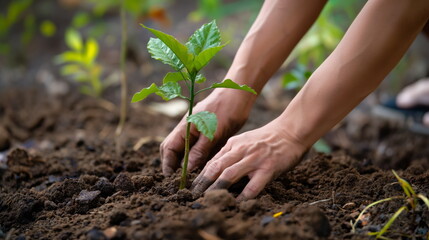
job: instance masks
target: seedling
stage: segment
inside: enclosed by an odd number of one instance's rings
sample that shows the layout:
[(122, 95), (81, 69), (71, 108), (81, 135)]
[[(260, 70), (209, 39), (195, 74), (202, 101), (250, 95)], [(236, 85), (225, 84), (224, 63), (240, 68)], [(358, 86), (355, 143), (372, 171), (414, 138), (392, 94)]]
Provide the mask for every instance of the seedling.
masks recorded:
[[(229, 79), (227, 79), (220, 83), (214, 83), (209, 87), (197, 90), (195, 84), (205, 82), (205, 77), (199, 73), (209, 62), (226, 44), (221, 44), (220, 33), (215, 21), (212, 22), (205, 24), (192, 35), (186, 44), (182, 44), (172, 36), (151, 28), (141, 25), (159, 38), (151, 38), (148, 43), (148, 50), (152, 57), (172, 67), (176, 71), (167, 73), (164, 78), (162, 86), (157, 86), (155, 83), (135, 94), (132, 99), (132, 102), (137, 102), (143, 100), (149, 95), (154, 93), (160, 96), (166, 101), (176, 98), (186, 99), (189, 103), (185, 141), (185, 153), (183, 163), (181, 181), (179, 188), (182, 189), (186, 187), (187, 169), (190, 146), (190, 138), (191, 122), (195, 125), (198, 131), (211, 140), (213, 140), (217, 126), (217, 119), (215, 114), (207, 111), (193, 113), (193, 109), (195, 102), (195, 96), (205, 91), (216, 88), (228, 88), (242, 90), (255, 94), (257, 93), (247, 85), (240, 85)], [(182, 89), (178, 82), (183, 82), (189, 91), (189, 96), (182, 95)]]
[(65, 39), (66, 43), (71, 50), (65, 52), (56, 57), (56, 63), (64, 65), (61, 70), (61, 74), (69, 77), (82, 84), (80, 90), (82, 93), (96, 97), (100, 97), (105, 87), (100, 78), (102, 72), (102, 68), (96, 61), (98, 53), (98, 42), (93, 38), (89, 38), (85, 43), (82, 39), (82, 36), (75, 30), (71, 29), (66, 32)]
[[(397, 179), (403, 190), (405, 195), (403, 196), (395, 196), (388, 198), (382, 199), (372, 203), (365, 207), (362, 211), (358, 216), (354, 223), (350, 221), (352, 228), (352, 232), (355, 233), (357, 223), (358, 223), (368, 209), (376, 205), (384, 202), (391, 201), (397, 199), (401, 199), (405, 204), (399, 208), (392, 216), (383, 227), (380, 231), (376, 232), (369, 232), (367, 235), (374, 236), (378, 239), (389, 239), (389, 238), (382, 236), (389, 231), (388, 230), (393, 223), (400, 215), (403, 211), (407, 211), (416, 210), (420, 200), (422, 200), (429, 210), (429, 199), (421, 193), (417, 194), (410, 184), (405, 180), (398, 176), (396, 172), (392, 170), (393, 173)], [(429, 239), (429, 234), (428, 232), (426, 238)]]

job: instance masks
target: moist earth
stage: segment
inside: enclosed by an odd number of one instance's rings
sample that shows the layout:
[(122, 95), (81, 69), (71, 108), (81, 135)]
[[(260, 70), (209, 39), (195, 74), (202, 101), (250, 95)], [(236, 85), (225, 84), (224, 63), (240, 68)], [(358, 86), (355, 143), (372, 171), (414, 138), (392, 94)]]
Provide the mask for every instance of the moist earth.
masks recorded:
[[(164, 177), (160, 172), (159, 145), (161, 140), (175, 125), (179, 119), (166, 117), (148, 110), (142, 104), (132, 108), (126, 129), (119, 143), (119, 152), (113, 134), (118, 118), (118, 111), (109, 110), (98, 100), (78, 95), (63, 100), (47, 98), (43, 93), (29, 90), (10, 90), (0, 94), (0, 239), (264, 239), (369, 239), (368, 232), (380, 230), (388, 220), (404, 203), (400, 199), (374, 206), (357, 225), (355, 233), (352, 233), (351, 223), (368, 204), (384, 198), (405, 195), (389, 168), (394, 164), (399, 175), (410, 182), (416, 191), (429, 196), (428, 143), (427, 137), (415, 135), (376, 120), (367, 119), (360, 124), (350, 120), (332, 132), (329, 138), (334, 150), (330, 155), (311, 151), (294, 170), (284, 174), (268, 185), (256, 199), (240, 202), (234, 200), (249, 179), (243, 179), (228, 190), (215, 190), (198, 196), (186, 189), (178, 190), (180, 171), (169, 177)], [(428, 208), (419, 207), (414, 211), (405, 212), (394, 222), (387, 236), (394, 238), (411, 239), (408, 235), (422, 240), (428, 236), (429, 214)], [(262, 103), (255, 107), (255, 116), (271, 114)], [(258, 125), (257, 116), (249, 124)], [(191, 182), (197, 175), (196, 171), (190, 175)], [(352, 124), (356, 128), (352, 135), (350, 129)]]

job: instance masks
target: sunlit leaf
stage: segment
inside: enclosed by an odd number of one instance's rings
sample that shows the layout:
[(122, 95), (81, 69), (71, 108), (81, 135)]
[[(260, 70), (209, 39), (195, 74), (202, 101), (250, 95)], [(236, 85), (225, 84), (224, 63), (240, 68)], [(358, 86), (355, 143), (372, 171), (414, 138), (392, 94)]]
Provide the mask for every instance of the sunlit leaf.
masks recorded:
[(80, 34), (76, 30), (70, 29), (68, 30), (67, 30), (65, 38), (66, 42), (67, 45), (71, 48), (77, 51), (81, 51), (83, 46), (82, 38)]
[(414, 190), (411, 186), (407, 181), (400, 177), (399, 176), (396, 172), (397, 171), (392, 170), (393, 173), (397, 179), (403, 189), (405, 194), (409, 197), (416, 195)]
[(153, 58), (173, 67), (176, 71), (180, 71), (184, 66), (182, 63), (172, 50), (163, 42), (159, 39), (155, 38), (150, 38), (150, 39), (147, 46), (148, 50), (152, 57)]
[(40, 30), (43, 36), (44, 35), (46, 37), (50, 37), (54, 35), (56, 31), (56, 27), (54, 23), (51, 21), (46, 20), (42, 22), (40, 26)]
[(206, 81), (206, 79), (202, 74), (198, 74), (196, 77), (195, 82), (198, 83), (202, 83)]
[(426, 205), (429, 210), (429, 199), (425, 196), (421, 194), (417, 194), (417, 197), (421, 199)]
[(204, 112), (199, 112), (191, 115), (187, 117), (187, 122), (191, 122), (192, 123), (196, 126), (198, 131), (211, 140), (213, 140), (215, 132), (216, 132), (217, 124), (217, 119), (215, 114), (207, 111), (202, 111)]
[(176, 82), (184, 80), (183, 75), (184, 77), (184, 74), (179, 72), (170, 72), (168, 73), (167, 73), (163, 79), (163, 84), (170, 82)]
[(86, 52), (85, 57), (88, 64), (93, 63), (96, 58), (98, 54), (98, 50), (99, 50), (98, 44), (96, 40), (92, 38), (90, 38), (86, 43), (86, 49), (85, 47)]
[(80, 12), (74, 15), (72, 22), (72, 26), (76, 28), (80, 28), (88, 24), (90, 20), (90, 15), (88, 13), (84, 12)]
[(201, 70), (204, 66), (208, 64), (209, 62), (226, 44), (223, 45), (206, 49), (197, 55), (194, 60), (195, 70), (197, 71)]
[(70, 75), (79, 73), (81, 69), (79, 65), (75, 64), (68, 64), (64, 66), (61, 69), (61, 74), (64, 75)]
[(137, 102), (143, 100), (149, 96), (149, 95), (157, 92), (158, 90), (158, 88), (155, 83), (152, 83), (150, 87), (144, 88), (139, 92), (134, 94), (132, 98), (132, 102)]
[(194, 55), (198, 55), (203, 51), (210, 48), (220, 46), (221, 44), (221, 39), (219, 30), (216, 24), (215, 19), (211, 22), (203, 25), (200, 29), (196, 30), (189, 40), (186, 44), (190, 52), (194, 54)]
[(193, 68), (192, 62), (193, 58), (192, 54), (189, 53), (187, 47), (181, 43), (176, 39), (172, 36), (157, 30), (150, 28), (147, 27), (142, 24), (140, 25), (150, 31), (162, 41), (167, 46), (168, 46), (181, 62), (188, 70), (190, 72)]
[(244, 84), (242, 85), (240, 85), (234, 82), (230, 79), (227, 79), (220, 83), (216, 83), (214, 84), (209, 88), (226, 88), (242, 90), (255, 94), (257, 94), (255, 90), (254, 90), (248, 86)]
[(73, 62), (80, 63), (82, 62), (82, 58), (81, 54), (80, 54), (76, 52), (71, 51), (67, 51), (59, 55), (55, 58), (55, 62), (58, 64), (66, 63), (67, 62)]
[(181, 94), (181, 89), (180, 85), (176, 82), (168, 82), (157, 88), (160, 90), (155, 93), (163, 98), (163, 100), (168, 101), (174, 98), (179, 97), (183, 97)]

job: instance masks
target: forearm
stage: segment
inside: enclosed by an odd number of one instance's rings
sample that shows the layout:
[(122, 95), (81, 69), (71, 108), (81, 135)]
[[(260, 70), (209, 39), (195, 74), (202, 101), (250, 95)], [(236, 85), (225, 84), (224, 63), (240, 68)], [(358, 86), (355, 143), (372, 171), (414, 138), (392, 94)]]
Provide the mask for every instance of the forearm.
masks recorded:
[(337, 123), (371, 92), (372, 92), (399, 61), (428, 20), (429, 6), (427, 0), (415, 1), (393, 0), (369, 0), (336, 49), (331, 55), (315, 72), (303, 88), (279, 118), (284, 128), (284, 132), (308, 148), (319, 138)]
[(326, 2), (326, 0), (266, 0), (258, 16), (241, 45), (238, 51), (231, 67), (226, 76), (241, 84), (247, 84), (259, 92), (268, 80), (278, 69), (295, 46), (315, 20)]

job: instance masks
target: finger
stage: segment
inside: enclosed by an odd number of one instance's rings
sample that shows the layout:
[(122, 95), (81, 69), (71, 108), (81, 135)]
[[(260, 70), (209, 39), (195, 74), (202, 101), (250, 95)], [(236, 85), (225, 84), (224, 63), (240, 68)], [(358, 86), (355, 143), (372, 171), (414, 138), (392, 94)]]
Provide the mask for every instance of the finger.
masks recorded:
[(238, 197), (237, 196), (237, 201), (241, 201), (251, 199), (256, 197), (263, 189), (268, 182), (272, 180), (272, 174), (270, 174), (265, 171), (260, 171), (254, 175)]
[(429, 98), (427, 97), (429, 92), (429, 80), (425, 79), (417, 82), (403, 89), (398, 95), (396, 101), (398, 106), (405, 108), (408, 108), (414, 106), (418, 104), (424, 104), (428, 102), (429, 102)]
[(162, 166), (162, 171), (164, 175), (168, 176), (172, 174), (178, 168), (179, 162), (180, 157), (183, 156), (184, 143), (183, 139), (179, 138), (173, 138), (173, 141), (169, 141), (166, 139), (160, 146), (160, 150)]
[(241, 159), (237, 153), (229, 153), (224, 155), (225, 156), (215, 161), (211, 160), (206, 166), (203, 171), (197, 178), (193, 183), (192, 192), (200, 194), (203, 192), (211, 185), (212, 185), (225, 169), (230, 166), (239, 161)]
[(427, 126), (429, 127), (429, 112), (425, 113), (425, 114), (423, 118), (423, 123)]
[(191, 189), (193, 189), (194, 188), (196, 184), (200, 182), (203, 176), (205, 176), (205, 173), (208, 167), (209, 166), (215, 161), (226, 154), (227, 153), (231, 151), (231, 146), (232, 145), (228, 144), (226, 146), (221, 149), (221, 151), (216, 154), (206, 165), (197, 177), (193, 182)]
[(206, 191), (208, 191), (216, 189), (226, 189), (230, 187), (233, 184), (239, 181), (242, 177), (246, 175), (251, 171), (250, 164), (248, 164), (246, 160), (242, 160), (237, 163), (225, 169), (219, 177)]
[(190, 151), (189, 157), (188, 170), (188, 171), (192, 171), (194, 170), (198, 167), (202, 165), (207, 159), (214, 145), (214, 141), (211, 141), (207, 138), (200, 135), (200, 137)]
[(180, 161), (183, 156), (184, 152), (185, 141), (184, 139), (186, 128), (186, 123), (182, 120), (170, 134), (166, 138), (160, 145), (160, 156), (162, 164), (162, 171), (164, 175), (168, 176), (172, 174), (179, 166)]

